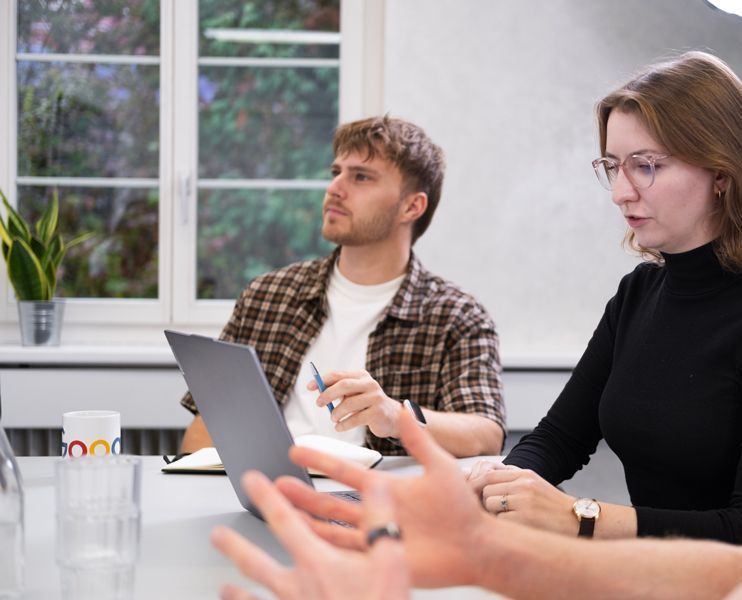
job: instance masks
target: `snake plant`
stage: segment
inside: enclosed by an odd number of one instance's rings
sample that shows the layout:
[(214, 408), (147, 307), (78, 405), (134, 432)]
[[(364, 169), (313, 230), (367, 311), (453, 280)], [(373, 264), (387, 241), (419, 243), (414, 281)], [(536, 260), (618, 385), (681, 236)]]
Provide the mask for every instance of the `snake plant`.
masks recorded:
[(16, 297), (19, 301), (49, 301), (53, 299), (56, 289), (58, 269), (68, 249), (92, 237), (93, 233), (84, 233), (65, 243), (58, 231), (59, 221), (59, 206), (57, 190), (55, 188), (52, 199), (33, 228), (26, 221), (10, 204), (1, 189), (0, 194), (6, 213), (6, 219), (0, 218), (0, 237), (2, 241), (2, 253), (7, 265), (8, 277), (15, 291)]

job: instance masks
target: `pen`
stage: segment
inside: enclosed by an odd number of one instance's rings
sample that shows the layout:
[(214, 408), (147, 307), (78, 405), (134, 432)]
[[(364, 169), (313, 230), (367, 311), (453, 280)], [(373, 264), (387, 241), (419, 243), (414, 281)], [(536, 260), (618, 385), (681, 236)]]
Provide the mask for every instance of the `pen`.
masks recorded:
[[(311, 368), (313, 377), (321, 393), (327, 389), (323, 381), (319, 372), (313, 362), (309, 362)], [(330, 413), (332, 413), (334, 408), (331, 401), (327, 406)]]

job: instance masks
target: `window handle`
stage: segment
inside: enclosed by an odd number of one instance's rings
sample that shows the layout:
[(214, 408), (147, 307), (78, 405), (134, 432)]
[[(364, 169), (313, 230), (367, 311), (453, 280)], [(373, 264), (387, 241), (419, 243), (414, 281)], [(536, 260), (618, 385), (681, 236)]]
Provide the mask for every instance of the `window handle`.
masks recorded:
[(179, 179), (178, 191), (180, 204), (181, 221), (182, 225), (188, 225), (189, 219), (192, 191), (192, 178), (190, 173), (181, 173)]

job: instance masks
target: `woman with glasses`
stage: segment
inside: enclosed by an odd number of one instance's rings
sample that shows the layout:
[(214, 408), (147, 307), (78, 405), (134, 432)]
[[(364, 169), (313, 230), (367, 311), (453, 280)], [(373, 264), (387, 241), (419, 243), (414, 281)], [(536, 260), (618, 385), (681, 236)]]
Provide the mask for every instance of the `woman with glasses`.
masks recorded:
[[(602, 537), (675, 536), (710, 538), (742, 544), (742, 82), (723, 61), (702, 52), (689, 52), (672, 61), (654, 65), (597, 103), (601, 156), (592, 163), (599, 181), (607, 190), (628, 224), (627, 242), (647, 259), (620, 283), (567, 385), (533, 433), (523, 438), (507, 456), (505, 468), (479, 463), (468, 478), (488, 509), (502, 518), (574, 535)], [(622, 462), (631, 499), (630, 507), (571, 497), (554, 487), (585, 465), (603, 437)]]

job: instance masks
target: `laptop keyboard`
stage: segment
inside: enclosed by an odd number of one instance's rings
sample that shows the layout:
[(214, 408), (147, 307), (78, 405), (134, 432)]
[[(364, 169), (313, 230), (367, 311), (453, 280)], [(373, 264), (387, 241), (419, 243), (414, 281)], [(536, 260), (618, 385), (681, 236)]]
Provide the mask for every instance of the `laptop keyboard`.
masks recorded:
[[(353, 490), (347, 491), (327, 492), (331, 495), (345, 501), (354, 502), (360, 502), (361, 499), (360, 492)], [(349, 528), (354, 528), (355, 526), (347, 522), (336, 519), (320, 519), (327, 522)]]
[(343, 491), (329, 492), (332, 496), (348, 501), (357, 502), (361, 501), (360, 492), (353, 490), (349, 490), (347, 491)]

